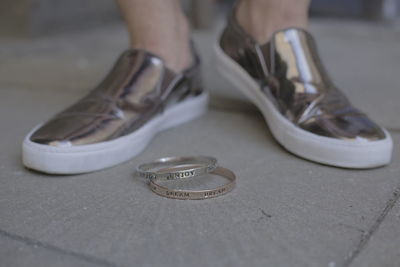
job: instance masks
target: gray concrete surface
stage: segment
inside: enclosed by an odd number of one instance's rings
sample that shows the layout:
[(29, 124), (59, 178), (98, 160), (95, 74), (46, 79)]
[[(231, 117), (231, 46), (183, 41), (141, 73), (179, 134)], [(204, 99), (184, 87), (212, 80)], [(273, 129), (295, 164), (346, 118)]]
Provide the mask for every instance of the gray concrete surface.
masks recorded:
[(0, 252), (1, 266), (43, 266), (43, 264), (47, 265), (51, 262), (51, 266), (58, 267), (74, 266), (91, 267), (107, 264), (104, 260), (99, 259), (73, 252), (60, 249), (49, 244), (46, 244), (36, 240), (33, 240), (29, 238), (11, 234), (0, 230)]
[[(160, 133), (142, 154), (129, 162), (113, 168), (85, 175), (52, 177), (24, 169), (21, 165), (21, 142), (25, 134), (35, 125), (76, 100), (102, 78), (126, 43), (125, 31), (120, 24), (94, 31), (35, 40), (29, 43), (2, 40), (0, 48), (0, 119), (2, 127), (0, 133), (2, 152), (0, 156), (0, 266), (293, 266), (400, 266), (399, 234), (400, 146), (399, 92), (397, 77), (400, 64), (399, 34), (380, 26), (351, 23), (322, 21), (313, 23), (312, 30), (318, 39), (324, 59), (337, 82), (354, 102), (391, 131), (395, 142), (393, 162), (388, 167), (362, 171), (333, 168), (306, 161), (288, 153), (274, 141), (263, 119), (254, 107), (216, 75), (210, 54), (213, 33), (199, 32), (195, 37), (204, 59), (206, 83), (213, 96), (210, 111), (204, 117), (180, 127)], [(238, 177), (238, 186), (232, 193), (220, 198), (203, 201), (181, 201), (161, 198), (149, 191), (145, 182), (133, 176), (133, 169), (140, 163), (163, 156), (203, 154), (216, 156), (222, 165), (234, 170)]]

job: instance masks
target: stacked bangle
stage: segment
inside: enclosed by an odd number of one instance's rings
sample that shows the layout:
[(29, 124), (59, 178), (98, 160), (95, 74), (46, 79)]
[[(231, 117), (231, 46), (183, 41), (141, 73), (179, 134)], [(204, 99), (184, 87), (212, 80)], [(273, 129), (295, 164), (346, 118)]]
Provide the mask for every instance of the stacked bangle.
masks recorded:
[[(143, 164), (137, 167), (137, 173), (142, 177), (148, 178), (150, 189), (157, 194), (164, 197), (176, 199), (207, 199), (220, 196), (232, 191), (236, 183), (236, 176), (231, 170), (217, 166), (217, 161), (214, 157), (197, 156), (195, 157), (174, 157), (162, 158), (153, 162)], [(221, 176), (229, 180), (224, 185), (209, 189), (203, 190), (187, 190), (175, 189), (165, 185), (161, 185), (157, 182), (164, 180), (180, 180), (194, 177), (207, 175), (208, 174)]]

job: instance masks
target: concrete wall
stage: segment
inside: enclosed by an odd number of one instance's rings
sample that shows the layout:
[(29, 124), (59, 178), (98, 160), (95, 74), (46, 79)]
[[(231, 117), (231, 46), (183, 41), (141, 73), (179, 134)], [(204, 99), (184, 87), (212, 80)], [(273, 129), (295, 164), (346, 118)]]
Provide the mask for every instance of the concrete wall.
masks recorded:
[(381, 21), (391, 21), (395, 20), (399, 17), (400, 9), (400, 0), (331, 0), (312, 0), (311, 10), (312, 14), (323, 16), (355, 17)]
[[(121, 20), (114, 0), (0, 0), (0, 36), (27, 37), (38, 36), (47, 34), (93, 27), (119, 20)], [(366, 17), (381, 20), (393, 20), (399, 12), (400, 0), (313, 0), (311, 9), (313, 14), (358, 17)], [(182, 0), (183, 3), (190, 16), (195, 27), (210, 27), (214, 20), (214, 2), (223, 2), (232, 3), (234, 0)]]

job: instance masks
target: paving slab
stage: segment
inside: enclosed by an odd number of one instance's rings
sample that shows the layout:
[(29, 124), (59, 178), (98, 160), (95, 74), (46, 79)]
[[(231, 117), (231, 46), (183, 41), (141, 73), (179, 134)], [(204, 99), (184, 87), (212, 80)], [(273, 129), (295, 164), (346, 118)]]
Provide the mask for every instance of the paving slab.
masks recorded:
[(122, 24), (108, 26), (103, 29), (99, 29), (86, 32), (75, 33), (71, 33), (28, 40), (0, 39), (0, 83), (2, 88), (13, 87), (17, 86), (22, 87), (28, 87), (35, 90), (41, 90), (45, 89), (53, 91), (77, 91), (88, 90), (98, 83), (112, 66), (118, 55), (127, 47), (128, 41), (127, 34)]
[[(0, 109), (0, 118), (3, 124), (9, 126), (0, 132), (3, 152), (0, 156), (1, 167), (0, 208), (0, 230), (51, 245), (60, 249), (105, 260), (118, 266), (190, 266), (267, 266), (342, 266), (347, 256), (359, 242), (363, 234), (371, 226), (400, 182), (398, 174), (400, 170), (400, 148), (396, 145), (393, 163), (388, 167), (365, 171), (358, 171), (333, 168), (312, 163), (289, 154), (273, 140), (261, 116), (256, 112), (225, 112), (212, 109), (205, 117), (159, 134), (144, 153), (131, 161), (111, 169), (84, 175), (70, 176), (49, 176), (23, 169), (20, 160), (20, 144), (25, 133), (39, 121), (78, 97), (73, 94), (61, 94), (57, 92), (37, 92), (21, 89), (0, 91), (2, 102)], [(161, 198), (149, 191), (144, 181), (133, 176), (134, 167), (143, 162), (163, 156), (202, 154), (216, 156), (222, 165), (235, 170), (239, 180), (236, 190), (221, 198), (203, 201), (181, 201)], [(400, 136), (394, 135), (395, 141), (399, 144)]]
[[(306, 161), (290, 154), (274, 141), (263, 119), (257, 110), (237, 92), (233, 91), (215, 72), (211, 55), (213, 34), (197, 32), (195, 37), (204, 59), (206, 84), (212, 95), (211, 109), (203, 118), (159, 134), (140, 156), (122, 165), (99, 172), (74, 176), (49, 176), (24, 169), (21, 164), (21, 143), (25, 134), (34, 126), (75, 101), (100, 80), (127, 43), (124, 27), (117, 25), (84, 34), (72, 34), (27, 42), (3, 41), (0, 50), (0, 119), (2, 127), (0, 133), (2, 152), (0, 156), (0, 231), (1, 257), (1, 262), (12, 263), (16, 266), (38, 262), (42, 266), (52, 266), (69, 262), (73, 265), (106, 263), (111, 266), (296, 266), (346, 266), (351, 260), (356, 266), (397, 263), (396, 249), (400, 241), (393, 238), (383, 246), (390, 232), (397, 233), (399, 228), (396, 224), (398, 208), (392, 210), (383, 222), (379, 220), (390, 208), (387, 204), (400, 185), (400, 122), (398, 115), (400, 94), (395, 70), (399, 68), (397, 35), (382, 27), (360, 24), (322, 23), (314, 24), (312, 29), (318, 39), (324, 60), (335, 78), (354, 102), (391, 130), (395, 143), (394, 160), (388, 167), (365, 171), (333, 168)], [(139, 163), (169, 155), (190, 155), (195, 154), (212, 155), (217, 157), (222, 165), (232, 169), (238, 176), (238, 186), (232, 193), (220, 198), (203, 201), (184, 201), (165, 199), (152, 194), (143, 180), (133, 177), (134, 169)], [(353, 262), (352, 256), (367, 235), (368, 241)], [(379, 223), (383, 223), (373, 235), (368, 235)], [(382, 258), (370, 256), (377, 252), (382, 253)], [(37, 250), (32, 249), (31, 244), (41, 244)], [(86, 261), (87, 258), (101, 261)]]

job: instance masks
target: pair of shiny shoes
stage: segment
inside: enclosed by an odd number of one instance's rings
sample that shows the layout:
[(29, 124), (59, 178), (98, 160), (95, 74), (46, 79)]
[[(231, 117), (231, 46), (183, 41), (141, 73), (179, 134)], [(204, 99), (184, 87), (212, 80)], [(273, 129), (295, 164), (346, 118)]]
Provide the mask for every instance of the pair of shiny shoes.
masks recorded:
[[(370, 168), (384, 165), (390, 163), (392, 151), (392, 140), (387, 131), (373, 122), (364, 114), (352, 106), (348, 100), (335, 86), (329, 78), (321, 63), (312, 37), (306, 30), (291, 28), (276, 32), (268, 43), (260, 45), (247, 34), (236, 21), (235, 16), (231, 15), (216, 47), (217, 66), (223, 76), (236, 88), (245, 94), (261, 111), (277, 141), (289, 151), (303, 158), (328, 165), (350, 168)], [(200, 78), (200, 63), (196, 53), (193, 65), (181, 73), (176, 73), (167, 68), (161, 58), (146, 51), (132, 49), (123, 53), (105, 80), (80, 101), (30, 132), (23, 142), (23, 162), (26, 167), (47, 173), (60, 174), (83, 173), (107, 168), (129, 160), (141, 152), (158, 132), (181, 124), (197, 118), (207, 111), (208, 93), (202, 89)]]

